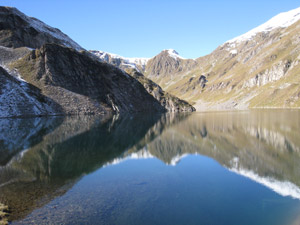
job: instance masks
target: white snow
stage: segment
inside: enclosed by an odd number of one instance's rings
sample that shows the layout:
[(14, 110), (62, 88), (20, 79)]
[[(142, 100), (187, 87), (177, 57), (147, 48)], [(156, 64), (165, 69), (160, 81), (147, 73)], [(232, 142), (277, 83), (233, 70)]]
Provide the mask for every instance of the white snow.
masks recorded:
[(270, 177), (263, 177), (250, 170), (248, 170), (238, 166), (238, 163), (239, 159), (235, 157), (232, 161), (232, 164), (233, 168), (229, 168), (230, 171), (248, 178), (258, 183), (263, 185), (284, 197), (289, 196), (295, 199), (300, 199), (300, 188), (296, 185), (288, 181), (279, 181), (274, 178)]
[(249, 40), (257, 34), (261, 32), (268, 32), (274, 29), (279, 28), (284, 28), (289, 26), (300, 20), (300, 7), (298, 8), (287, 12), (281, 13), (277, 15), (265, 23), (255, 28), (244, 34), (226, 42), (226, 43), (241, 42), (248, 40)]
[(28, 83), (26, 80), (24, 80), (18, 72), (17, 69), (11, 69), (6, 66), (7, 65), (1, 64), (0, 65), (1, 67), (7, 71), (9, 75), (13, 76), (15, 78), (19, 81), (20, 81), (20, 85), (23, 86)]
[(146, 147), (145, 147), (137, 152), (131, 154), (122, 158), (122, 157), (117, 158), (110, 162), (104, 165), (103, 167), (106, 167), (112, 165), (116, 165), (128, 160), (146, 159), (150, 159), (155, 157), (148, 151)]
[(128, 58), (115, 54), (102, 51), (91, 51), (91, 52), (102, 60), (108, 62), (109, 58), (109, 57), (113, 59), (118, 59), (122, 60), (122, 65), (126, 66), (131, 67), (138, 70), (137, 66), (142, 66), (140, 67), (145, 68), (146, 65), (150, 58)]
[(175, 166), (184, 158), (187, 156), (188, 156), (188, 154), (185, 154), (181, 155), (177, 155), (171, 159), (170, 165), (169, 163), (168, 165)]
[[(129, 155), (125, 155), (122, 157), (117, 158), (110, 162), (104, 165), (104, 167), (112, 165), (116, 165), (128, 160), (148, 159), (158, 158), (156, 156), (152, 155), (149, 151), (146, 146), (145, 147), (138, 151), (130, 154)], [(184, 158), (190, 155), (198, 155), (197, 153), (195, 154), (185, 154), (181, 155), (179, 154), (175, 156), (171, 159), (170, 163), (166, 163), (166, 165), (171, 166), (175, 166)]]
[(230, 51), (230, 54), (235, 55), (238, 53), (236, 49), (234, 49)]
[[(92, 50), (90, 52), (97, 56), (100, 60), (107, 62), (109, 62), (110, 57), (112, 59), (120, 60), (121, 66), (130, 67), (136, 69), (138, 72), (139, 70), (137, 67), (139, 66), (144, 69), (145, 69), (146, 66), (149, 60), (153, 58), (128, 58), (115, 54), (102, 51)], [(186, 59), (182, 57), (173, 49), (166, 49), (162, 52), (167, 51), (168, 55), (173, 58), (177, 60), (178, 59)]]
[(35, 18), (26, 16), (26, 15), (15, 9), (15, 13), (25, 20), (26, 21), (34, 28), (40, 32), (46, 33), (60, 40), (64, 43), (65, 46), (73, 48), (79, 51), (79, 50), (83, 50), (83, 48), (65, 34), (63, 33), (59, 30), (50, 26)]
[(23, 114), (18, 107), (21, 103), (27, 102), (25, 103), (33, 108), (28, 107), (29, 113), (27, 114), (40, 115), (46, 112), (52, 113), (51, 107), (38, 101), (37, 99), (32, 96), (28, 94), (29, 89), (28, 84), (25, 80), (23, 80), (16, 70), (12, 71), (8, 70), (4, 65), (3, 67), (8, 73), (10, 75), (18, 80), (18, 82), (13, 81), (9, 79), (6, 80), (6, 84), (2, 88), (0, 96), (0, 118), (2, 117), (19, 116)]
[(167, 51), (169, 55), (170, 56), (175, 59), (179, 59), (177, 58), (181, 59), (186, 59), (182, 57), (181, 57), (177, 51), (173, 49), (166, 49), (162, 51)]

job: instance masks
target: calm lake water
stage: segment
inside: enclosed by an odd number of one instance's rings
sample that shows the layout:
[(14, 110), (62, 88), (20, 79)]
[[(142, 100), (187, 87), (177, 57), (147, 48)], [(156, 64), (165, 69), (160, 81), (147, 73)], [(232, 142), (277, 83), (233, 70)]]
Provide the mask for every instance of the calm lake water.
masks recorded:
[(11, 211), (9, 218), (12, 224), (151, 224), (255, 225), (274, 225), (299, 224), (300, 218), (300, 111), (273, 110), (263, 111), (147, 115), (100, 117), (91, 116), (79, 117), (62, 117), (19, 119), (0, 119), (0, 202), (8, 206)]

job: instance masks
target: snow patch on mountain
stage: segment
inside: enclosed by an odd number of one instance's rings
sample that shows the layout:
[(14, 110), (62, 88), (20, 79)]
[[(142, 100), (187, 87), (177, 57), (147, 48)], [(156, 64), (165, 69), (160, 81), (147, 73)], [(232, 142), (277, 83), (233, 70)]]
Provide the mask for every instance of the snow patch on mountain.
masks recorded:
[(274, 29), (279, 28), (284, 28), (289, 26), (300, 20), (300, 7), (298, 8), (287, 12), (281, 13), (270, 19), (270, 20), (263, 24), (255, 28), (244, 34), (226, 42), (230, 44), (231, 43), (236, 42), (238, 43), (249, 40), (257, 34), (263, 32), (268, 32)]
[(145, 68), (146, 65), (150, 58), (128, 58), (115, 54), (102, 51), (91, 50), (90, 52), (97, 56), (100, 60), (102, 60), (106, 62), (109, 62), (109, 58), (120, 60), (121, 64), (122, 65), (128, 67), (134, 68), (134, 69), (138, 70), (137, 66), (142, 66), (140, 67)]
[(103, 167), (111, 166), (112, 165), (116, 165), (128, 160), (146, 159), (150, 159), (155, 158), (148, 150), (145, 146), (144, 148), (140, 150), (137, 152), (135, 152), (123, 157), (116, 158), (110, 162), (106, 163)]
[(250, 170), (248, 170), (239, 166), (239, 158), (235, 157), (231, 162), (233, 167), (228, 169), (230, 170), (230, 171), (250, 179), (272, 190), (280, 195), (285, 197), (289, 196), (295, 199), (300, 199), (300, 188), (296, 185), (288, 181), (279, 181), (271, 177), (263, 177)]
[(232, 55), (236, 55), (238, 53), (236, 49), (234, 49), (230, 51), (231, 56)]
[(0, 85), (0, 118), (5, 117), (17, 116), (28, 115), (43, 115), (47, 113), (52, 115), (53, 111), (52, 108), (48, 105), (38, 101), (34, 96), (30, 95), (30, 89), (27, 82), (23, 80), (16, 70), (11, 71), (5, 68), (7, 67), (2, 67), (12, 79), (7, 78), (6, 79), (4, 75), (0, 74), (0, 81), (3, 85)]
[(182, 59), (186, 59), (182, 57), (181, 57), (177, 51), (173, 49), (166, 49), (162, 51), (168, 51), (166, 52), (170, 55), (169, 56), (175, 59), (179, 59), (177, 58)]

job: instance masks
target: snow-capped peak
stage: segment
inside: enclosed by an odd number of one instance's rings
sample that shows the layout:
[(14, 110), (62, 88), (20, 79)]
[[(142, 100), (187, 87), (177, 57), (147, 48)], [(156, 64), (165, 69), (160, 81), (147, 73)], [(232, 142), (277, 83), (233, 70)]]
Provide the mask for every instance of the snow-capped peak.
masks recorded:
[(119, 55), (106, 52), (102, 51), (92, 50), (93, 51), (89, 51), (92, 53), (98, 57), (99, 57), (99, 59), (104, 61), (109, 62), (109, 58), (116, 59), (120, 60), (122, 65), (124, 66), (133, 68), (138, 70), (137, 66), (142, 66), (140, 67), (145, 68), (146, 65), (150, 58), (127, 58)]
[(181, 57), (177, 51), (173, 49), (166, 49), (162, 51), (168, 51), (166, 52), (170, 55), (169, 56), (175, 59), (180, 58), (180, 59), (184, 59), (185, 58)]
[(240, 42), (245, 41), (250, 39), (258, 33), (263, 32), (267, 32), (277, 28), (284, 28), (289, 26), (300, 20), (300, 7), (298, 8), (287, 12), (281, 13), (270, 19), (270, 20), (263, 24), (253, 29), (246, 33), (231, 40), (227, 41), (227, 43), (238, 42)]

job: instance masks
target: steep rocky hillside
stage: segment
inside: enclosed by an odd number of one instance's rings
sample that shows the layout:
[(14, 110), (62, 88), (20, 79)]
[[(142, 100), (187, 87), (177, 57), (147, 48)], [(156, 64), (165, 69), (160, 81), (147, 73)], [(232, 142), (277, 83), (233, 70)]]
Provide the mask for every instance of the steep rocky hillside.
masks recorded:
[(9, 70), (16, 70), (27, 87), (29, 93), (35, 86), (43, 97), (35, 98), (35, 102), (44, 103), (52, 110), (46, 110), (46, 114), (50, 113), (59, 114), (101, 114), (107, 112), (159, 111), (165, 111), (160, 105), (143, 87), (138, 81), (119, 69), (111, 65), (94, 60), (85, 52), (81, 53), (73, 49), (54, 44), (46, 44), (39, 49), (33, 50), (28, 54), (21, 58), (9, 64)]
[[(178, 72), (187, 71), (191, 68), (196, 64), (195, 60), (186, 60), (179, 56), (176, 50), (164, 50), (158, 55), (150, 59), (144, 58), (127, 58), (117, 55), (100, 51), (89, 51), (94, 55), (102, 61), (109, 63), (120, 68), (125, 71), (140, 82), (151, 95), (160, 102), (162, 106), (170, 112), (190, 111), (195, 111), (195, 108), (186, 101), (182, 100), (175, 96), (164, 91), (159, 85), (152, 81), (154, 78), (158, 83), (163, 78), (169, 79), (169, 74), (172, 74), (172, 72)], [(148, 78), (145, 77), (149, 74)]]
[(158, 85), (151, 80), (147, 78), (141, 73), (139, 72), (135, 69), (126, 69), (126, 72), (129, 74), (141, 83), (147, 91), (150, 94), (166, 109), (170, 112), (192, 112), (196, 109), (187, 102), (178, 98), (177, 97), (166, 92)]
[(82, 50), (83, 48), (58, 29), (51, 27), (47, 25), (41, 21), (35, 18), (27, 16), (15, 8), (9, 7), (0, 7), (0, 44), (1, 46), (17, 48), (27, 46), (25, 47), (36, 48), (42, 47), (41, 46), (46, 43), (54, 43), (66, 46), (78, 50)]
[(196, 61), (192, 59), (185, 59), (178, 54), (175, 50), (171, 49), (167, 50), (164, 50), (156, 56), (152, 58), (148, 61), (144, 72), (146, 77), (148, 77), (154, 81), (155, 82), (156, 82), (164, 88), (167, 88), (168, 86), (173, 84), (173, 80), (177, 75), (178, 74), (184, 74), (188, 72), (192, 69), (197, 65)]

